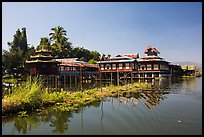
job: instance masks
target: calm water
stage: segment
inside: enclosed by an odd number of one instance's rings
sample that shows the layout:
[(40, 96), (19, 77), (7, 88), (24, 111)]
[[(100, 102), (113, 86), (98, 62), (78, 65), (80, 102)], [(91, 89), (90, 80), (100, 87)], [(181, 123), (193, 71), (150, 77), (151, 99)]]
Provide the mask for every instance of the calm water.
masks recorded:
[(153, 82), (152, 84), (160, 85), (162, 92), (153, 91), (148, 91), (141, 93), (128, 93), (116, 98), (109, 97), (100, 102), (97, 102), (78, 111), (70, 113), (66, 112), (58, 112), (48, 109), (39, 113), (34, 113), (27, 117), (22, 118), (15, 116), (7, 118), (2, 118), (2, 135), (9, 134), (15, 135), (20, 134), (36, 134), (49, 135), (58, 134), (62, 135), (75, 134), (114, 134), (120, 135), (124, 134), (141, 135), (161, 135), (165, 135), (167, 134), (172, 135), (176, 134), (181, 135), (202, 135), (202, 77), (185, 80), (167, 79)]

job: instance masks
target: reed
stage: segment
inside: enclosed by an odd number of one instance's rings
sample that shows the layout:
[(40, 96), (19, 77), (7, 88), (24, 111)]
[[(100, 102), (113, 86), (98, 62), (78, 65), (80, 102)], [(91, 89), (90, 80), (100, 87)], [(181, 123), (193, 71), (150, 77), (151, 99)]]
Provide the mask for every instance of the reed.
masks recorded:
[(24, 110), (24, 108), (33, 108), (38, 107), (41, 103), (42, 84), (42, 80), (37, 77), (35, 77), (32, 79), (31, 77), (27, 77), (27, 80), (19, 85), (15, 85), (13, 89), (13, 92), (9, 95), (5, 95), (3, 99), (2, 100), (2, 112), (3, 114), (8, 112), (13, 113), (18, 112), (16, 111)]
[(136, 82), (138, 83), (129, 84), (122, 86), (112, 86), (114, 85), (104, 87), (84, 90), (83, 92), (79, 91), (71, 92), (73, 91), (68, 91), (61, 89), (60, 91), (48, 92), (48, 91), (47, 87), (42, 89), (43, 85), (43, 80), (38, 77), (30, 78), (32, 77), (27, 77), (27, 80), (24, 82), (19, 86), (15, 86), (14, 88), (14, 92), (10, 95), (6, 95), (2, 100), (2, 114), (5, 115), (11, 113), (16, 113), (20, 111), (25, 111), (32, 109), (37, 109), (49, 106), (51, 106), (55, 109), (63, 111), (69, 111), (76, 110), (83, 106), (99, 101), (106, 97), (111, 96), (116, 96), (120, 95), (125, 92), (136, 92), (140, 90), (144, 90), (152, 87), (148, 83)]

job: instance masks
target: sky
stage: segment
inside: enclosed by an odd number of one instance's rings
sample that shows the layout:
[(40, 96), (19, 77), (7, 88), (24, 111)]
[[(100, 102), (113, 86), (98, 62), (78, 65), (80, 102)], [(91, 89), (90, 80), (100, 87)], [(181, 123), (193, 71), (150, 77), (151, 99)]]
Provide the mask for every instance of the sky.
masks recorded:
[(89, 50), (95, 50), (102, 54), (114, 56), (119, 54), (138, 53), (140, 57), (145, 56), (144, 51), (149, 44), (160, 52), (159, 56), (170, 62), (175, 62), (188, 61), (202, 64), (202, 2), (2, 2), (2, 49), (7, 50), (9, 49), (7, 42), (12, 42), (13, 36), (18, 29), (26, 28), (27, 38), (28, 43), (36, 47), (38, 46), (42, 37), (49, 37), (49, 33), (53, 31), (50, 29), (59, 26), (63, 27), (67, 32), (67, 36), (73, 47), (82, 47)]

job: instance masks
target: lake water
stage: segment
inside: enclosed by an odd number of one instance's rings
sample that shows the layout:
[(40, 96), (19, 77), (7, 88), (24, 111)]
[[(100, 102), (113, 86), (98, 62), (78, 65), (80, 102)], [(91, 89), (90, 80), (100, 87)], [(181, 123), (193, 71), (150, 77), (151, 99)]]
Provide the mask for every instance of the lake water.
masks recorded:
[(2, 118), (2, 135), (16, 135), (20, 134), (27, 135), (33, 134), (34, 135), (38, 134), (45, 135), (72, 135), (70, 134), (79, 135), (107, 135), (172, 135), (202, 135), (202, 77), (194, 78), (181, 80), (175, 79), (165, 79), (156, 81), (152, 83), (160, 86), (161, 92), (156, 92), (148, 91), (140, 93), (127, 93), (115, 98), (109, 97), (105, 98), (104, 100), (85, 107), (80, 110), (73, 112), (64, 112), (54, 111), (50, 109), (47, 109), (39, 113), (33, 113), (28, 116), (30, 117), (22, 117), (14, 116), (7, 118)]

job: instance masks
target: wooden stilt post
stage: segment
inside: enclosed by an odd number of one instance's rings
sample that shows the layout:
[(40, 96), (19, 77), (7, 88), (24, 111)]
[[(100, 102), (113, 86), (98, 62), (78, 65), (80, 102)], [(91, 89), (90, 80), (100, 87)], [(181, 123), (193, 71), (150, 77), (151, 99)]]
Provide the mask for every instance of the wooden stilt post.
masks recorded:
[(70, 81), (69, 79), (70, 83), (70, 89), (71, 87), (71, 82), (72, 84), (71, 76), (70, 74)]
[(64, 87), (63, 87), (65, 90), (66, 82), (66, 75), (64, 75)]
[(112, 71), (111, 73), (111, 86), (112, 84)]
[(100, 85), (101, 91), (102, 93), (102, 81), (101, 70), (99, 73), (100, 81)]
[(83, 93), (83, 80), (82, 71), (82, 67), (80, 65), (80, 89)]
[(76, 73), (74, 79), (75, 77), (75, 87), (77, 83), (77, 80)]
[(131, 70), (131, 85), (133, 82), (133, 74)]
[(117, 70), (117, 86), (119, 86), (119, 80), (120, 82), (119, 76), (119, 72)]
[(57, 75), (55, 75), (55, 88), (57, 91)]

